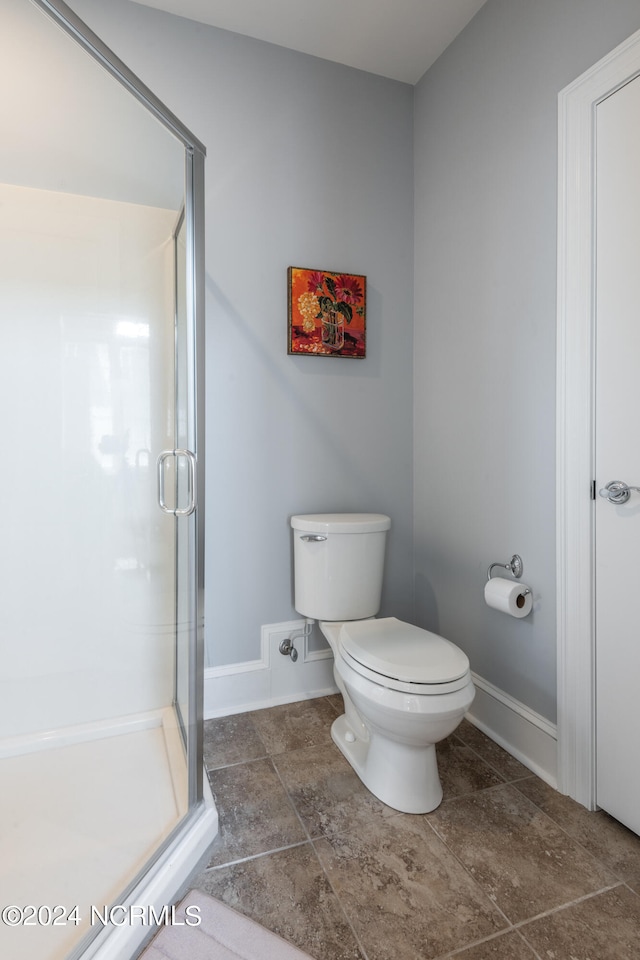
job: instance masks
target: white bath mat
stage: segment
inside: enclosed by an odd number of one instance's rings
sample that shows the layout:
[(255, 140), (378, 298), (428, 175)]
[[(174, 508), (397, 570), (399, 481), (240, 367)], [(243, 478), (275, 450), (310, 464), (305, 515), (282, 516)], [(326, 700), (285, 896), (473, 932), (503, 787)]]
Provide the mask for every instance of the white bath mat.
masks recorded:
[[(166, 925), (142, 954), (139, 960), (312, 960), (308, 955), (252, 920), (243, 916), (220, 902), (194, 889), (180, 904), (175, 911), (176, 924)], [(193, 922), (199, 918), (197, 925)]]

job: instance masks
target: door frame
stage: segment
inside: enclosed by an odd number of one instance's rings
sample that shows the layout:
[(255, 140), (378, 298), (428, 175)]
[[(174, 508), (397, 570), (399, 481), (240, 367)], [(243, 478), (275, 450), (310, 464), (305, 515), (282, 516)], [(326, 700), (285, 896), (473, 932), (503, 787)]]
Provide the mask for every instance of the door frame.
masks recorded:
[(557, 368), (557, 503), (557, 614), (558, 788), (590, 809), (596, 808), (595, 679), (595, 595), (594, 568), (595, 553), (593, 484), (595, 476), (595, 373), (595, 154), (596, 106), (640, 73), (640, 30), (559, 93)]

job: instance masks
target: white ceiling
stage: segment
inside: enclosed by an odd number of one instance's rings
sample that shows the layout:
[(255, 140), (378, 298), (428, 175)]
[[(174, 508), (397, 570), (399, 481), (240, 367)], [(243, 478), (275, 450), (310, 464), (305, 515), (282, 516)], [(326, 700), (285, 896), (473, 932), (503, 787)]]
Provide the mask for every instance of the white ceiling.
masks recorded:
[(194, 20), (414, 85), (483, 5), (487, 0), (132, 0), (138, 3)]

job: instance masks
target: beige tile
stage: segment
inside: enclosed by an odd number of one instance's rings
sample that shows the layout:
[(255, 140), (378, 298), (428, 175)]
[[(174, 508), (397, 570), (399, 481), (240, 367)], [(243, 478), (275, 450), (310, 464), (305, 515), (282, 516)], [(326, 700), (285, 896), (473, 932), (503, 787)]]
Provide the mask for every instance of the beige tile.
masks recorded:
[(632, 882), (640, 881), (640, 838), (602, 810), (591, 812), (572, 799), (559, 793), (535, 776), (517, 783), (517, 789), (532, 801), (599, 860), (613, 871), (618, 878)]
[(518, 922), (612, 884), (613, 875), (599, 864), (537, 807), (523, 796), (513, 785), (506, 785), (444, 803), (426, 819), (512, 922)]
[(269, 758), (210, 771), (209, 778), (219, 816), (219, 833), (212, 847), (210, 865), (225, 863), (305, 841), (307, 837)]
[(457, 729), (455, 733), (465, 744), (474, 750), (502, 776), (505, 780), (510, 781), (530, 776), (531, 771), (476, 727), (465, 719)]
[[(592, 814), (552, 789), (466, 720), (437, 750), (446, 801), (428, 817), (404, 815), (385, 806), (368, 792), (330, 739), (331, 722), (344, 710), (341, 695), (335, 695), (205, 723), (205, 750), (222, 823), (211, 861), (218, 866), (202, 874), (196, 885), (273, 930), (317, 960), (365, 960), (417, 960), (636, 960), (640, 895), (640, 839), (603, 812)], [(511, 930), (499, 908), (520, 927)]]
[(338, 716), (344, 714), (344, 702), (342, 694), (338, 693), (326, 697), (327, 701)]
[(399, 815), (387, 821), (384, 830), (368, 831), (364, 827), (347, 835), (313, 841), (319, 857), (369, 960), (428, 960), (496, 932), (505, 926), (505, 921), (485, 894), (451, 853), (420, 818)]
[(499, 784), (504, 782), (503, 778), (471, 749), (453, 735), (437, 745), (438, 768), (445, 800)]
[(640, 896), (640, 873), (633, 876), (626, 880), (626, 884), (630, 887), (630, 889)]
[(274, 756), (273, 761), (297, 811), (310, 836), (334, 835), (356, 829), (359, 823), (363, 823), (370, 829), (397, 813), (372, 795), (362, 783), (335, 745), (331, 743), (325, 746), (312, 747)]
[(249, 714), (244, 713), (210, 720), (204, 722), (204, 741), (203, 746), (204, 762), (208, 770), (235, 763), (247, 761), (267, 756), (267, 751)]
[(316, 960), (363, 960), (356, 940), (310, 843), (301, 846), (260, 857), (238, 864), (206, 871), (197, 878), (195, 886), (256, 921), (308, 953)]
[(273, 755), (314, 745), (325, 744), (331, 742), (330, 728), (336, 717), (335, 710), (325, 697), (287, 704), (263, 710), (252, 712), (247, 715), (252, 721), (269, 754)]
[(614, 888), (527, 924), (520, 928), (522, 934), (541, 957), (557, 960), (635, 960), (640, 954), (640, 898), (623, 886)]
[(511, 931), (501, 935), (455, 954), (455, 960), (537, 960), (533, 951), (524, 941), (518, 932)]

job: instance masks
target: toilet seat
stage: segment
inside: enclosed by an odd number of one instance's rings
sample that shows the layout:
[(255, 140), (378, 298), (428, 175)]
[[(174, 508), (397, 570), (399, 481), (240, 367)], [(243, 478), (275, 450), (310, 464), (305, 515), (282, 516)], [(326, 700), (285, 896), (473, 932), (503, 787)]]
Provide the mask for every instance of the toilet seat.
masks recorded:
[(387, 618), (343, 622), (339, 632), (340, 651), (346, 663), (359, 674), (383, 686), (403, 692), (429, 695), (449, 693), (462, 688), (470, 681), (469, 661), (465, 653), (445, 638), (391, 616)]

